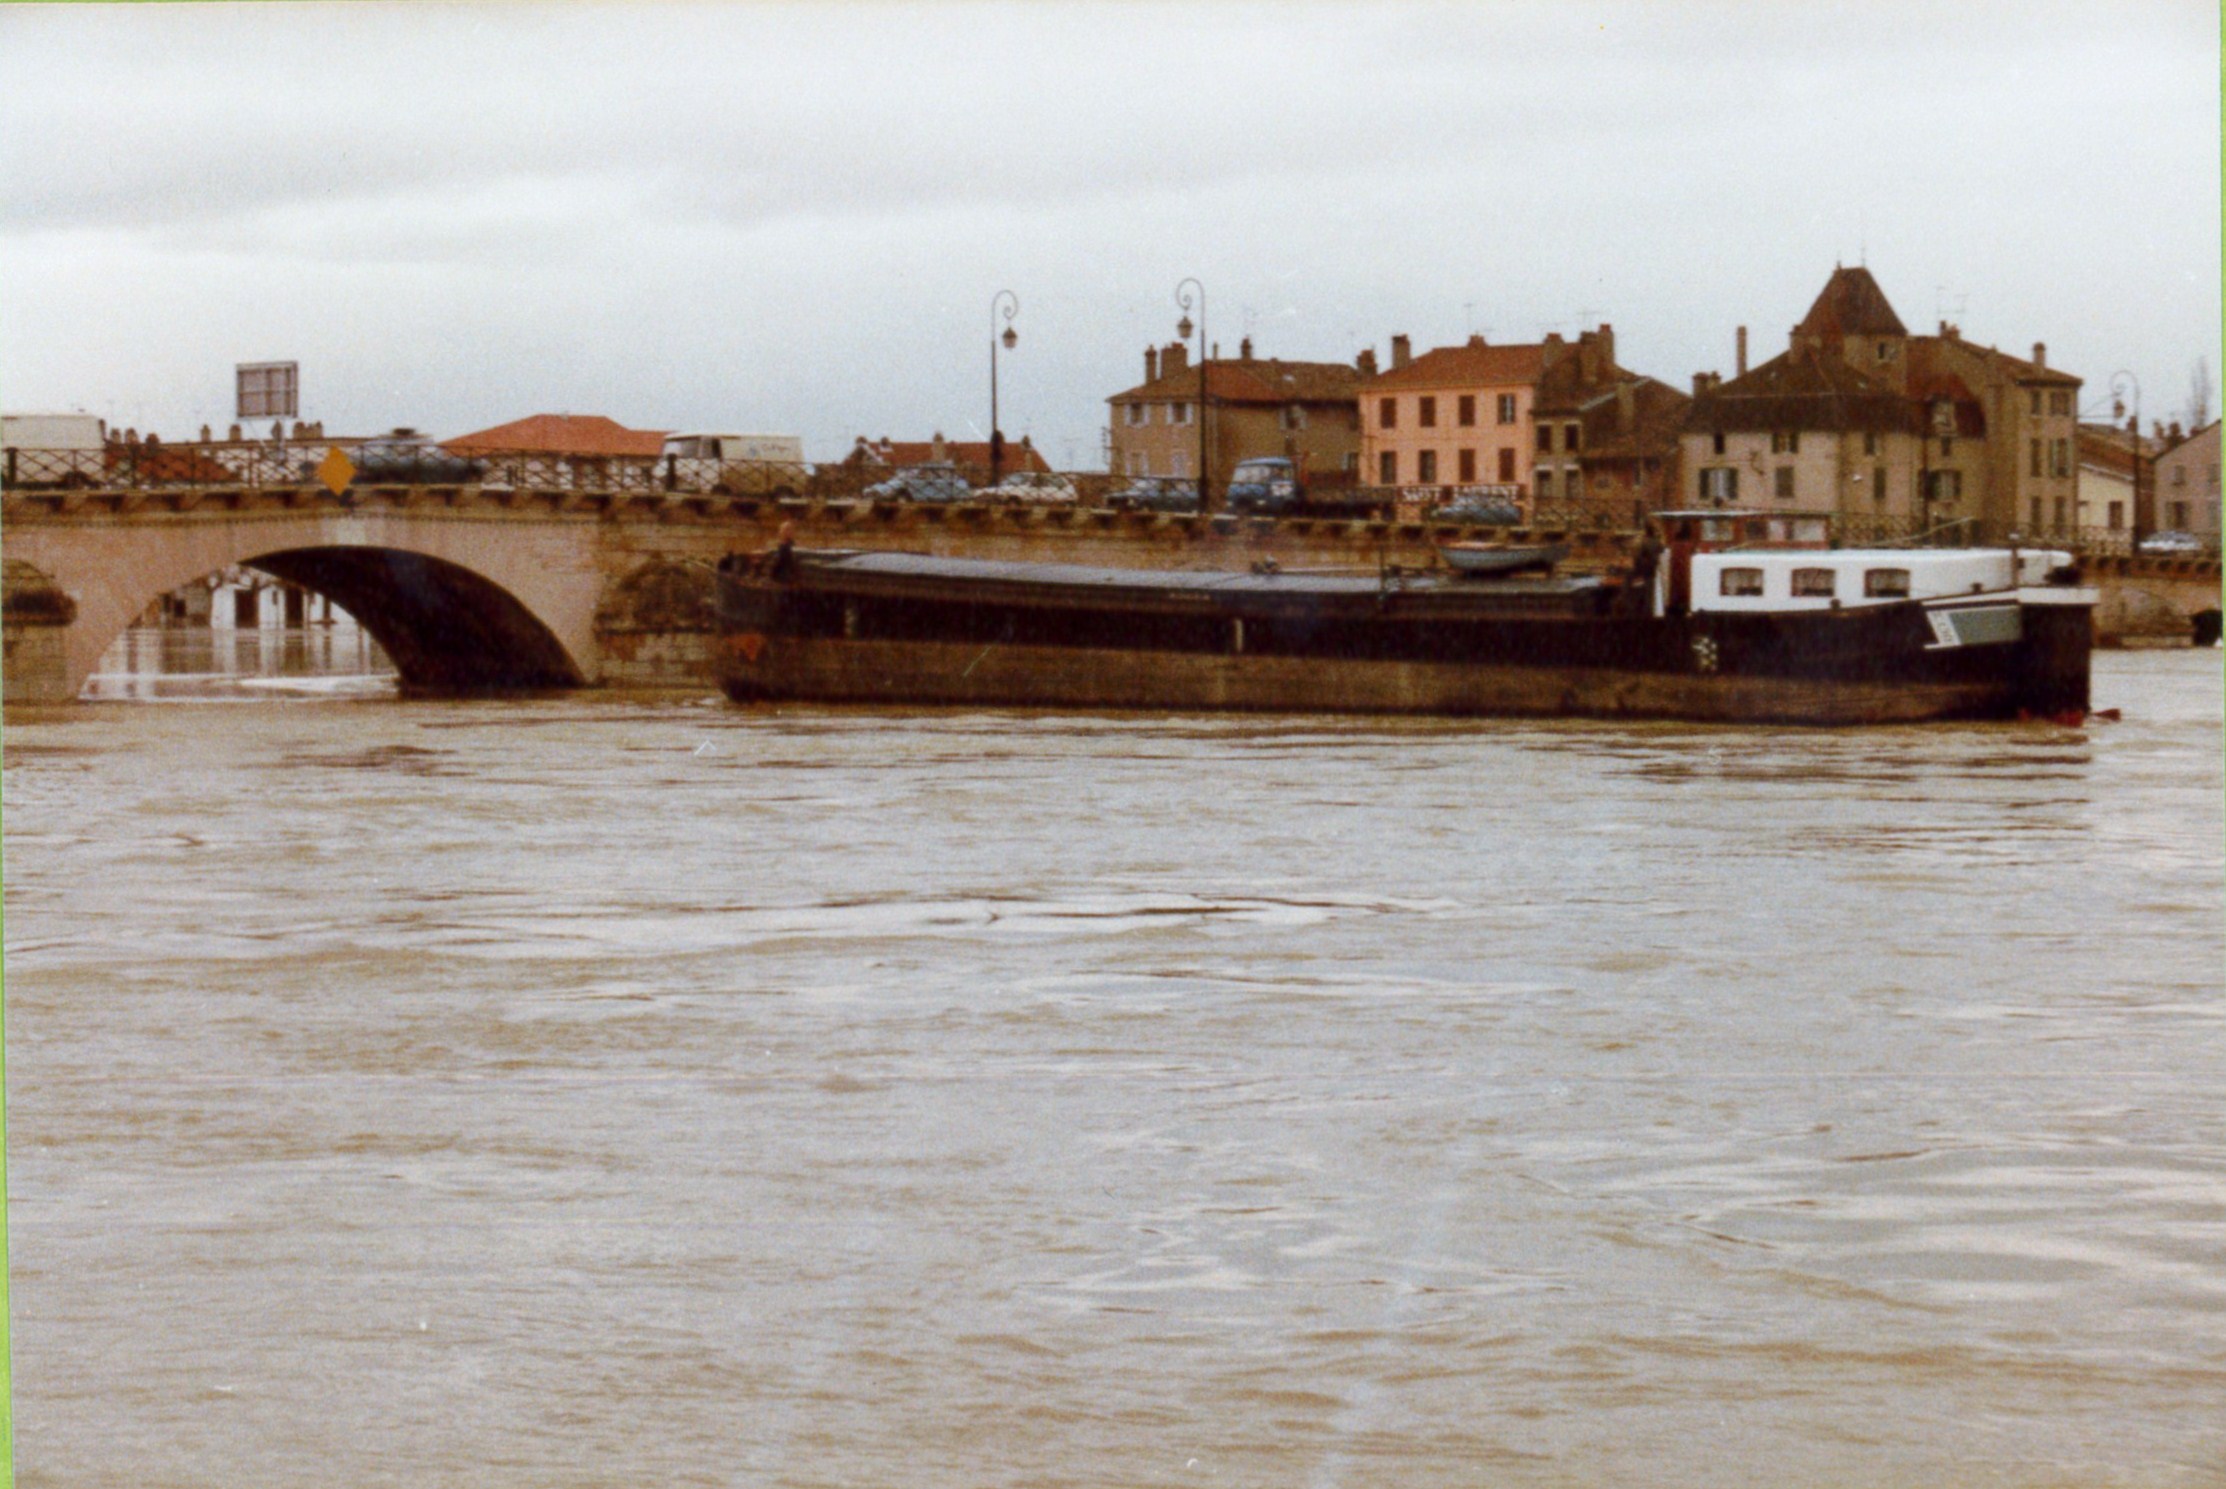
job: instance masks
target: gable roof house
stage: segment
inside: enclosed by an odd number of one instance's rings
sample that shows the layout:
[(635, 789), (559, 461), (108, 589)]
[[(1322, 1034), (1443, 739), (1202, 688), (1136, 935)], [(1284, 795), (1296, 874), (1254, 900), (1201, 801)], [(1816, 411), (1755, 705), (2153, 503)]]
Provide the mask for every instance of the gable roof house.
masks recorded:
[(1739, 331), (1739, 371), (1730, 381), (1699, 373), (1682, 434), (1684, 500), (1831, 512), (1851, 540), (1956, 526), (1975, 536), (2000, 537), (2013, 530), (2068, 534), (2076, 524), (2073, 451), (2079, 379), (2046, 366), (2044, 345), (2036, 344), (2030, 361), (1963, 339), (1958, 328), (1943, 321), (1936, 336), (1911, 336), (1867, 269), (1839, 267), (1789, 338), (1787, 351), (1749, 371), (1745, 366), (1745, 329)]
[[(1255, 357), (1251, 338), (1245, 337), (1235, 359), (1209, 358), (1205, 364), (1205, 444), (1215, 490), (1242, 459), (1288, 457), (1315, 484), (1339, 479), (1357, 465), (1359, 444), (1355, 391), (1363, 373), (1357, 365)], [(1114, 475), (1195, 478), (1201, 440), (1199, 422), (1200, 373), (1184, 343), (1174, 342), (1144, 351), (1145, 381), (1109, 396), (1109, 464)]]

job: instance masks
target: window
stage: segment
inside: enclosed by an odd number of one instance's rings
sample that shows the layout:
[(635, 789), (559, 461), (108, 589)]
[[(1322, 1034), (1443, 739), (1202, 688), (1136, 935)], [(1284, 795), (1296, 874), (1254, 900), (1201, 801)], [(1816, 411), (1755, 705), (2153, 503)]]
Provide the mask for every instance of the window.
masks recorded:
[(1771, 451), (1775, 454), (1785, 454), (1798, 453), (1798, 433), (1794, 431), (1773, 431), (1771, 438)]
[(1179, 426), (1188, 425), (1191, 421), (1192, 406), (1187, 403), (1175, 403), (1170, 406), (1170, 423)]
[(1379, 483), (1387, 486), (1397, 485), (1397, 456), (1395, 451), (1383, 451), (1379, 457)]
[(1812, 567), (1795, 569), (1791, 576), (1791, 592), (1793, 596), (1805, 598), (1830, 598), (1836, 595), (1836, 573), (1833, 569)]
[(1553, 447), (1553, 426), (1548, 423), (1541, 423), (1536, 426), (1536, 449), (1542, 452), (1550, 452)]
[(2187, 469), (2183, 464), (2173, 467), (2171, 484), (2175, 486), (2186, 486)]
[(1563, 450), (1574, 453), (1581, 449), (1581, 427), (1579, 423), (1572, 422), (1564, 425), (1563, 438)]
[(2183, 530), (2189, 527), (2189, 504), (2183, 500), (2170, 502), (2170, 523), (2173, 528)]
[(1126, 406), (1127, 422), (1131, 427), (1140, 427), (1146, 423), (1148, 405), (1137, 403), (1133, 403)]
[(1140, 476), (1146, 474), (1145, 465), (1145, 458), (1142, 451), (1127, 451), (1126, 462), (1126, 473), (1131, 476)]
[(1879, 568), (1866, 570), (1864, 578), (1864, 594), (1871, 598), (1907, 598), (1910, 593), (1910, 571), (1904, 568)]
[(1761, 597), (1764, 592), (1764, 571), (1758, 567), (1727, 567), (1720, 571), (1720, 595), (1727, 597)]
[(1925, 496), (1928, 501), (1939, 504), (1953, 504), (1959, 499), (1961, 486), (1961, 471), (1932, 470), (1925, 473)]
[(2059, 496), (2053, 501), (2053, 527), (2055, 531), (2061, 533), (2066, 529), (2066, 499)]
[(1874, 431), (1868, 431), (1864, 433), (1863, 444), (1863, 455), (1868, 456), (1875, 456), (1878, 452), (1878, 434)]
[(1888, 497), (1888, 481), (1886, 468), (1882, 466), (1872, 468), (1872, 496), (1874, 503), (1883, 505)]
[(1458, 452), (1458, 479), (1463, 484), (1473, 484), (1477, 478), (1476, 450), (1472, 449), (1463, 449)]
[(1703, 499), (1720, 502), (1734, 501), (1737, 497), (1737, 469), (1729, 467), (1703, 468), (1699, 473), (1700, 483), (1700, 495)]
[(1294, 404), (1285, 407), (1281, 414), (1281, 427), (1288, 431), (1303, 430), (1307, 425), (1306, 411), (1302, 405)]
[(2071, 472), (2071, 443), (2069, 439), (2060, 438), (2051, 442), (2050, 474), (2056, 476), (2069, 476)]
[(2034, 438), (2030, 443), (2030, 476), (2039, 477), (2043, 474), (2043, 441)]
[(1795, 499), (1795, 469), (1790, 466), (1780, 466), (1774, 472), (1774, 494), (1777, 499), (1789, 501)]
[(1170, 474), (1175, 477), (1187, 477), (1187, 452), (1179, 450), (1171, 455), (1170, 466)]
[(1584, 483), (1581, 469), (1577, 467), (1564, 467), (1562, 474), (1563, 489), (1566, 499), (1573, 501), (1582, 500), (1584, 495)]
[[(1433, 450), (1425, 450), (1418, 453), (1417, 482), (1423, 484), (1431, 484), (1437, 482), (1437, 452)], [(1429, 399), (1423, 402), (1428, 405)]]
[(2043, 411), (2043, 401), (2041, 389), (2033, 389), (2030, 395), (2030, 410), (2033, 415), (2040, 415)]
[(1498, 480), (1502, 483), (1513, 483), (1516, 478), (1516, 451), (1511, 448), (1500, 448), (1497, 453)]
[(1944, 436), (1940, 440), (1940, 456), (1949, 458), (1953, 453), (1953, 438)]
[(2029, 515), (2029, 531), (2036, 533), (2041, 530), (2042, 522), (2042, 501), (2038, 496), (2031, 499)]
[(2067, 391), (2059, 391), (2050, 394), (2050, 411), (2055, 414), (2068, 415), (2071, 411), (2071, 394)]
[(1476, 422), (1476, 400), (1473, 394), (1459, 395), (1457, 405), (1457, 422), (1460, 427), (1473, 427)]
[(1387, 430), (1397, 428), (1397, 400), (1392, 397), (1384, 397), (1379, 400), (1379, 427)]
[[(2124, 530), (2124, 501), (2110, 501), (2107, 508), (2107, 521), (2109, 529), (2113, 531)], [(2038, 504), (2036, 500), (2034, 515), (2034, 526), (2038, 528)]]
[(1497, 396), (1496, 413), (1497, 423), (1501, 425), (1511, 425), (1517, 422), (1517, 400), (1515, 394), (1501, 394)]
[(1720, 431), (1713, 434), (1712, 439), (1712, 454), (1722, 457), (1726, 452), (1726, 435)]
[(1431, 428), (1436, 426), (1437, 399), (1433, 396), (1424, 395), (1418, 399), (1418, 427)]
[(1542, 500), (1550, 498), (1554, 490), (1552, 469), (1540, 468), (1535, 472), (1534, 483), (1536, 496)]
[(1893, 360), (1894, 356), (1894, 343), (1882, 340), (1876, 344), (1876, 362), (1883, 363)]

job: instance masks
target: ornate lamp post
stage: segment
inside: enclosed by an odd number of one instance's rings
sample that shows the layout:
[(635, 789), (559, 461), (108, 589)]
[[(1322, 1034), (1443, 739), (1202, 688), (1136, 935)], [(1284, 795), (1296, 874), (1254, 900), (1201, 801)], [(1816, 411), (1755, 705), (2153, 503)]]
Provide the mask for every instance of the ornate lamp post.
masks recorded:
[[(990, 310), (992, 334), (990, 348), (991, 414), (989, 442), (990, 486), (995, 487), (1001, 479), (1003, 444), (998, 415), (997, 357), (1000, 339), (1007, 350), (1013, 348), (1018, 338), (1010, 323), (1017, 314), (1018, 305), (1017, 296), (1009, 290), (1000, 290), (993, 298)], [(1001, 310), (1005, 324), (1001, 338), (998, 333), (998, 318)]]
[(2126, 395), (2130, 390), (2133, 415), (2129, 429), (2132, 466), (2132, 484), (2130, 522), (2130, 552), (2138, 553), (2140, 544), (2145, 535), (2142, 520), (2142, 457), (2140, 427), (2140, 389), (2137, 377), (2128, 370), (2121, 369), (2111, 375), (2110, 386), (2113, 397), (2113, 419), (2123, 419), (2126, 412)]
[(1197, 475), (1198, 509), (1202, 515), (1210, 512), (1208, 437), (1206, 418), (1207, 382), (1206, 298), (1202, 283), (1194, 277), (1187, 277), (1177, 285), (1175, 296), (1178, 306), (1185, 312), (1177, 327), (1179, 337), (1186, 340), (1191, 337), (1193, 328), (1188, 314), (1191, 304), (1190, 290), (1195, 288), (1198, 308), (1197, 332), (1199, 391), (1195, 415), (1199, 429), (1199, 454)]

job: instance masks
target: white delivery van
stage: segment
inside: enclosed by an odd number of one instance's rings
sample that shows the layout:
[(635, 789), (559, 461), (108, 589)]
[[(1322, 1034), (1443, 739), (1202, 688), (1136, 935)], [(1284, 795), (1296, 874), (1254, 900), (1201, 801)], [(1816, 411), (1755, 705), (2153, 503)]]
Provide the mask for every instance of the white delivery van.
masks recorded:
[(801, 438), (796, 436), (705, 433), (668, 434), (663, 443), (658, 473), (659, 481), (678, 491), (716, 491), (727, 494), (788, 497), (802, 494), (812, 471), (804, 461)]
[(85, 413), (0, 413), (0, 446), (5, 452), (4, 480), (11, 487), (89, 486), (102, 480), (106, 430), (103, 418)]

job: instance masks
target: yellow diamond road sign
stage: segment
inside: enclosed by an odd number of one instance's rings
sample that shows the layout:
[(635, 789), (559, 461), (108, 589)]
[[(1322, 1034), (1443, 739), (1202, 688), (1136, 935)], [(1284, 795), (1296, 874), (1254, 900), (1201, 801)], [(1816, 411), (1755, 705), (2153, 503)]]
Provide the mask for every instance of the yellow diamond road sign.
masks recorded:
[(355, 465), (339, 447), (333, 447), (315, 469), (323, 484), (337, 496), (343, 494), (349, 485), (356, 471)]

